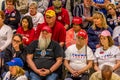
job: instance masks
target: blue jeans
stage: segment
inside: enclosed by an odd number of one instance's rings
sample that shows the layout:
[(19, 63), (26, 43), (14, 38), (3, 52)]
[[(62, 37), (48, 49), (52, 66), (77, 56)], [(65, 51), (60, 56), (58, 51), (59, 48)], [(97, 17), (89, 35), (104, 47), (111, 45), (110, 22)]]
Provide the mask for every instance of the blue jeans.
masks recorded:
[(33, 72), (30, 72), (30, 75), (31, 79), (29, 80), (41, 80), (45, 78), (45, 80), (57, 80), (58, 76), (58, 74), (56, 73), (51, 73), (51, 74), (44, 77), (42, 76), (40, 76)]
[(78, 77), (73, 77), (70, 72), (68, 72), (66, 78), (63, 80), (89, 80), (89, 74), (85, 72), (85, 73), (82, 74)]

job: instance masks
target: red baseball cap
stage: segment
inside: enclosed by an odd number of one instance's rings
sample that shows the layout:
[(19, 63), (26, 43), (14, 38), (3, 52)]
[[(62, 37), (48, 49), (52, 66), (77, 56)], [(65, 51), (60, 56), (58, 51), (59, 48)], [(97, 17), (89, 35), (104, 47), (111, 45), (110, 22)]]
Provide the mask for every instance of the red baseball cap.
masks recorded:
[(88, 36), (86, 31), (84, 30), (80, 30), (77, 34), (77, 36), (82, 37), (85, 39), (87, 39), (87, 35)]
[(52, 33), (52, 31), (50, 27), (48, 26), (44, 26), (41, 31), (47, 31), (48, 33)]
[(72, 23), (77, 24), (82, 24), (82, 18), (80, 17), (73, 17), (72, 22)]

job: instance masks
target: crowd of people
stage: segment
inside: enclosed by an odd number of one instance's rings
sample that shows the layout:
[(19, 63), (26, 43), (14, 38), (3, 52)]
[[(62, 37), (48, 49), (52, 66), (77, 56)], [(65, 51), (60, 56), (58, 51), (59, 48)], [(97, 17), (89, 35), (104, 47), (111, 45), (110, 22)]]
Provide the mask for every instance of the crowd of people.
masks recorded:
[(1, 0), (0, 5), (1, 8), (0, 13), (0, 80), (120, 80), (120, 0)]

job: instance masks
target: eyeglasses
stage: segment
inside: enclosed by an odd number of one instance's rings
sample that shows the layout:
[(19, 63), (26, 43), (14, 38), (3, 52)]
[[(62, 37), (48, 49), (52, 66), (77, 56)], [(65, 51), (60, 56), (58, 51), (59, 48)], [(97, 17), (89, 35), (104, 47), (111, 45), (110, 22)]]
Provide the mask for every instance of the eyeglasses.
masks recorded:
[(21, 41), (13, 39), (13, 42), (20, 43)]

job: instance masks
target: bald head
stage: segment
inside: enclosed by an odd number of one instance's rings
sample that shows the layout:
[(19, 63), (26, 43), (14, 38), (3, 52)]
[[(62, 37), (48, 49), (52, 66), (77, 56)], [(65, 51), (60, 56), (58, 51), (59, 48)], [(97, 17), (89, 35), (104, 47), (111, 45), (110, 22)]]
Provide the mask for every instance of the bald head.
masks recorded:
[(113, 71), (112, 67), (108, 65), (104, 65), (101, 71), (102, 77), (103, 80), (111, 80), (112, 73)]

